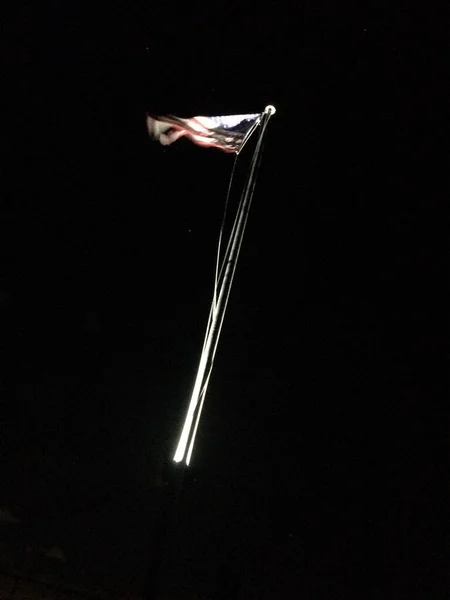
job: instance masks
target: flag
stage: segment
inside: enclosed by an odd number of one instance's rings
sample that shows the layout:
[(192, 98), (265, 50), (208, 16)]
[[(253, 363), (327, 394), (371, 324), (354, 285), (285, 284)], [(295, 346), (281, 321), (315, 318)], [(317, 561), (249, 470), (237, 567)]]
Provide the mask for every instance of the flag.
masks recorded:
[(197, 145), (218, 148), (226, 152), (238, 153), (260, 121), (261, 114), (252, 114), (236, 115), (216, 117), (204, 117), (200, 116), (189, 118), (181, 118), (170, 115), (161, 116), (147, 115), (147, 126), (150, 136), (164, 145), (169, 145), (184, 136)]

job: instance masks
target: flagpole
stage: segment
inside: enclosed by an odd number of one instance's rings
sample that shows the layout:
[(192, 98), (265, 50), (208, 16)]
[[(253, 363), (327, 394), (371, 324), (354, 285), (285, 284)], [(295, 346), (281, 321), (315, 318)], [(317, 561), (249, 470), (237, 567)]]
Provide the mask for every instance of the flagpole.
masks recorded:
[(229, 250), (224, 258), (225, 270), (216, 303), (212, 307), (212, 313), (208, 325), (193, 391), (188, 411), (174, 458), (175, 462), (184, 462), (189, 465), (207, 386), (221, 331), (239, 254), (241, 247), (256, 182), (256, 174), (261, 158), (262, 145), (268, 121), (275, 111), (272, 106), (268, 106), (262, 114), (260, 124), (260, 132), (252, 160), (250, 170), (241, 199), (232, 238), (229, 245)]

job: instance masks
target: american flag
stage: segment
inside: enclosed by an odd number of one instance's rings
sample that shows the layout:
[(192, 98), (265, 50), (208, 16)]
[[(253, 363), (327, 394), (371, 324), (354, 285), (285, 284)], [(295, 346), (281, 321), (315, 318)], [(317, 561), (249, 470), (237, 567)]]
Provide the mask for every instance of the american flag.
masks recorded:
[(189, 118), (181, 118), (170, 115), (159, 116), (153, 115), (147, 115), (147, 126), (150, 136), (164, 145), (169, 145), (182, 137), (186, 137), (197, 145), (218, 148), (226, 152), (238, 153), (260, 121), (261, 114), (252, 114), (236, 115), (216, 117), (206, 117), (200, 116)]

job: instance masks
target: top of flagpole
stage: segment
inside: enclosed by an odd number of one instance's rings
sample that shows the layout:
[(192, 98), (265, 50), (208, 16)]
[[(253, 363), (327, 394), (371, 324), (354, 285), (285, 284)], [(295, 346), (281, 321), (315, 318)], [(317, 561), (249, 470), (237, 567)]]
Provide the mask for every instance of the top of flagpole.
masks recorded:
[(268, 114), (271, 116), (275, 114), (276, 112), (276, 110), (274, 106), (272, 105), (267, 105), (264, 110), (264, 113)]

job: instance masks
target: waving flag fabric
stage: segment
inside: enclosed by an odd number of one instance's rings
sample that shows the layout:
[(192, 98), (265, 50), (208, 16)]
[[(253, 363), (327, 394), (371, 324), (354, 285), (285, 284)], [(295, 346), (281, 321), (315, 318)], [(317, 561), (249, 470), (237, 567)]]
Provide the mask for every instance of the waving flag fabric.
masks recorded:
[(161, 116), (147, 115), (147, 125), (150, 136), (164, 145), (169, 145), (181, 137), (186, 137), (197, 145), (218, 148), (226, 152), (238, 153), (261, 119), (261, 114), (246, 114), (216, 117), (206, 117), (200, 116), (189, 118), (181, 118), (170, 115)]

